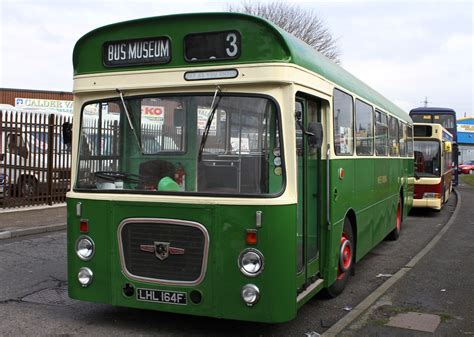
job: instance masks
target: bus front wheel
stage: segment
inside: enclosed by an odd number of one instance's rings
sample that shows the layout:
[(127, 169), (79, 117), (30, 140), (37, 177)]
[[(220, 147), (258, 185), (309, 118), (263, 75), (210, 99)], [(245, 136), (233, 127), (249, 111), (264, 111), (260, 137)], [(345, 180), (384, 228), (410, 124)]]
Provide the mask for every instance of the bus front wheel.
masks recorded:
[(338, 261), (338, 274), (336, 280), (330, 287), (326, 288), (325, 292), (329, 297), (333, 298), (339, 295), (344, 289), (348, 281), (353, 269), (355, 249), (353, 233), (351, 223), (347, 217), (344, 221), (344, 226), (343, 231), (341, 237)]

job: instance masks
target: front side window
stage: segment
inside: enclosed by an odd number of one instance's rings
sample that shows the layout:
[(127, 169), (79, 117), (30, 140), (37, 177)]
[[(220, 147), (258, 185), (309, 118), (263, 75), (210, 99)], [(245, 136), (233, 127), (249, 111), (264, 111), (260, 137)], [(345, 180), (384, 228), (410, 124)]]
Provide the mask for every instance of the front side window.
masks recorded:
[(334, 93), (334, 103), (333, 101), (334, 109), (333, 117), (334, 131), (334, 148), (336, 155), (353, 155), (353, 100), (351, 96), (335, 88)]
[(440, 143), (436, 141), (420, 140), (416, 140), (414, 143), (415, 171), (419, 177), (439, 177), (441, 169), (440, 152)]
[(76, 190), (141, 193), (182, 193), (259, 195), (280, 193), (283, 186), (283, 169), (277, 108), (275, 102), (265, 97), (250, 97), (239, 95), (216, 95), (211, 94), (155, 96), (125, 99), (125, 107), (119, 99), (86, 104), (82, 112)]

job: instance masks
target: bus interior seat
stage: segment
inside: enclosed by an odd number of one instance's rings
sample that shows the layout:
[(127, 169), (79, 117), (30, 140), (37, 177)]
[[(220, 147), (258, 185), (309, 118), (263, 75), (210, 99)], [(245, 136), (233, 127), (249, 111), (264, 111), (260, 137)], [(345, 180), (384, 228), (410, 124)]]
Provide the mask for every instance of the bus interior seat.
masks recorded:
[(144, 162), (139, 165), (139, 173), (143, 186), (152, 186), (156, 188), (159, 182), (162, 178), (167, 177), (174, 178), (175, 168), (174, 164), (170, 162), (163, 160), (149, 160), (151, 161)]

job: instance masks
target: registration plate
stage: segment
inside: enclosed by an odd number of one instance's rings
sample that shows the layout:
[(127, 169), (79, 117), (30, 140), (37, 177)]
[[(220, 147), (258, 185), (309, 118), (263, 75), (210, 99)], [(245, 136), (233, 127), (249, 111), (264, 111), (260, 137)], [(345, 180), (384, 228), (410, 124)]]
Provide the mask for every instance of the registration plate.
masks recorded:
[(173, 304), (180, 305), (187, 305), (187, 294), (184, 292), (167, 291), (161, 290), (151, 289), (137, 288), (137, 300), (144, 301), (163, 303)]

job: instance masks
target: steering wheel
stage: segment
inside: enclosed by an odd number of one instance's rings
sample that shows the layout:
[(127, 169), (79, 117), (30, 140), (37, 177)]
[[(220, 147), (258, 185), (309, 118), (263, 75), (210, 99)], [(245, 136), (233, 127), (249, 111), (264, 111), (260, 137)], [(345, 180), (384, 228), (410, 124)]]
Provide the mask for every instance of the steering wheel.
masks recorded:
[(141, 180), (139, 175), (134, 174), (125, 172), (115, 171), (99, 171), (94, 173), (95, 177), (100, 179), (112, 182), (121, 181), (129, 183), (139, 183)]

